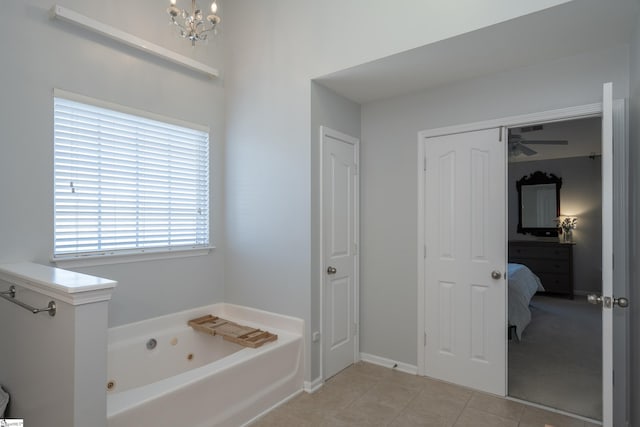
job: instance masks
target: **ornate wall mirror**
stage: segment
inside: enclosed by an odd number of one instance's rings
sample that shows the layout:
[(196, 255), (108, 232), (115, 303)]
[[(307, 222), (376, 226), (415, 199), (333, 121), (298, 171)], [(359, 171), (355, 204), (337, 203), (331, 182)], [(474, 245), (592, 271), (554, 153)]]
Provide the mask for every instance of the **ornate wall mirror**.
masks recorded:
[(562, 179), (552, 174), (547, 174), (540, 171), (537, 171), (532, 174), (524, 177), (517, 181), (519, 219), (517, 232), (523, 234), (531, 234), (537, 236), (557, 236), (558, 234), (556, 221), (560, 214), (560, 189), (562, 185)]

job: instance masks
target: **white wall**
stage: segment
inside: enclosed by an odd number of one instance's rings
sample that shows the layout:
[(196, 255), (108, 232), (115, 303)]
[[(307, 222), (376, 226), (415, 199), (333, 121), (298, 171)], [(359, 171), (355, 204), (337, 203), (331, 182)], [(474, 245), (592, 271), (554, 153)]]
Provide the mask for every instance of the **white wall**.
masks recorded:
[[(361, 116), (360, 105), (351, 101), (312, 81), (311, 86), (311, 165), (311, 224), (319, 224), (321, 211), (320, 174), (319, 170), (321, 151), (320, 126), (324, 126), (359, 139), (361, 127)], [(324, 268), (320, 262), (321, 257), (320, 248), (321, 238), (318, 227), (313, 226), (311, 232), (311, 239), (313, 243), (311, 249), (311, 301), (320, 301), (321, 293), (322, 279), (325, 275)], [(321, 321), (320, 304), (311, 304), (311, 312), (309, 329), (311, 333), (321, 330)], [(313, 360), (319, 360), (322, 349), (321, 342), (308, 344)], [(311, 378), (316, 378), (321, 375), (319, 362), (311, 366)]]
[(625, 97), (629, 94), (627, 46), (578, 55), (462, 82), (420, 93), (362, 105), (361, 194), (362, 226), (361, 277), (361, 318), (363, 323), (361, 351), (416, 365), (417, 291), (417, 133), (422, 130), (597, 102), (601, 100), (602, 82), (614, 81), (615, 97)]
[[(470, 0), (450, 4), (446, 2), (429, 3), (406, 0), (389, 4), (358, 0), (347, 2), (336, 0), (317, 2), (293, 0), (275, 0), (268, 2), (234, 0), (225, 4), (225, 81), (227, 129), (226, 140), (226, 187), (227, 249), (225, 265), (225, 295), (229, 301), (302, 317), (309, 328), (311, 307), (320, 303), (311, 299), (312, 262), (311, 257), (311, 230), (319, 225), (311, 222), (310, 80), (315, 77), (529, 13), (564, 2), (556, 0), (544, 0), (533, 3), (499, 0), (480, 3)], [(307, 353), (306, 380), (311, 380), (311, 371), (318, 372), (318, 360)]]
[(540, 238), (526, 234), (517, 234), (518, 214), (518, 196), (515, 182), (537, 171), (554, 174), (562, 179), (562, 186), (560, 190), (560, 199), (561, 215), (574, 215), (578, 217), (578, 226), (573, 232), (573, 240), (577, 243), (573, 248), (574, 272), (574, 290), (581, 294), (588, 292), (601, 292), (602, 241), (601, 158), (597, 157), (592, 160), (587, 156), (560, 159), (510, 163), (508, 175), (508, 205), (509, 221), (508, 236), (509, 240), (548, 240), (548, 238)]
[(630, 76), (630, 110), (629, 114), (630, 132), (630, 222), (630, 237), (631, 243), (630, 263), (631, 275), (630, 286), (631, 332), (631, 350), (632, 354), (630, 378), (631, 384), (631, 392), (630, 401), (635, 403), (631, 405), (631, 425), (640, 426), (640, 405), (636, 404), (640, 401), (640, 268), (640, 253), (637, 248), (640, 243), (640, 171), (638, 167), (640, 163), (640, 17), (639, 17), (631, 43)]
[[(2, 130), (0, 164), (0, 263), (26, 260), (47, 264), (53, 248), (53, 113), (52, 90), (58, 88), (123, 105), (210, 126), (211, 130), (211, 226), (213, 242), (223, 249), (222, 168), (221, 150), (224, 130), (222, 81), (209, 79), (160, 59), (155, 58), (59, 20), (50, 20), (48, 10), (55, 2), (40, 0), (2, 2), (4, 22), (0, 28), (1, 78), (4, 83), (0, 111), (0, 126)], [(117, 280), (120, 284), (114, 294), (109, 313), (112, 326), (223, 300), (223, 257), (219, 249), (208, 256), (77, 269), (92, 274)], [(190, 43), (177, 37), (169, 24), (165, 3), (149, 0), (132, 2), (123, 0), (101, 1), (65, 0), (64, 6), (222, 70), (222, 56), (216, 39), (205, 47), (192, 48)]]

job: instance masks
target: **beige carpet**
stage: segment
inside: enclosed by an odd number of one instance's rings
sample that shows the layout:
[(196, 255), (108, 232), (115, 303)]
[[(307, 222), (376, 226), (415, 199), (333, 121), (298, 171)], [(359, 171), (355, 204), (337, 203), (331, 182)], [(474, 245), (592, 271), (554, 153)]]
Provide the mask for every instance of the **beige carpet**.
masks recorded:
[(577, 297), (573, 300), (544, 296), (534, 296), (531, 303), (532, 321), (524, 331), (521, 342), (509, 341), (509, 392), (510, 396), (598, 420), (602, 418), (601, 351), (601, 314), (600, 307), (588, 304), (585, 297)]

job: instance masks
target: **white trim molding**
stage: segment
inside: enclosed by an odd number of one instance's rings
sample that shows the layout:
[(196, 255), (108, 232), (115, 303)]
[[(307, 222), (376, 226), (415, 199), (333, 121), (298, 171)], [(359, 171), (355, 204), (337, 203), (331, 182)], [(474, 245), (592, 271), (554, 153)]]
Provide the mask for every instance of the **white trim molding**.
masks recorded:
[(64, 98), (64, 99), (90, 105), (95, 107), (112, 110), (125, 114), (134, 115), (153, 120), (167, 123), (178, 126), (185, 127), (207, 133), (211, 132), (210, 127), (208, 126), (160, 114), (155, 113), (141, 109), (99, 99), (82, 94), (58, 88), (53, 88), (53, 98)]
[(384, 367), (402, 372), (413, 375), (418, 375), (418, 370), (417, 366), (409, 364), (402, 362), (395, 361), (387, 358), (366, 353), (360, 353), (360, 357), (361, 361), (370, 363)]
[(316, 380), (310, 381), (304, 381), (304, 383), (303, 387), (304, 391), (310, 394), (314, 393), (320, 389), (324, 384), (324, 380), (321, 376), (314, 379)]
[(509, 127), (519, 127), (543, 123), (547, 123), (600, 116), (602, 112), (602, 103), (594, 103), (585, 105), (522, 115), (512, 116), (490, 120), (450, 126), (420, 131), (418, 135), (419, 142), (428, 137), (432, 137), (458, 133), (470, 132), (504, 126)]
[(113, 27), (88, 17), (72, 10), (55, 4), (50, 10), (50, 17), (58, 19), (62, 21), (68, 22), (131, 47), (203, 74), (211, 78), (215, 78), (219, 75), (218, 70), (187, 57), (176, 53), (165, 48)]
[(119, 264), (178, 258), (183, 258), (209, 255), (211, 251), (216, 248), (211, 246), (202, 248), (185, 248), (169, 250), (139, 250), (134, 252), (124, 253), (107, 253), (83, 256), (51, 257), (50, 261), (59, 267), (66, 268), (77, 268), (102, 265)]

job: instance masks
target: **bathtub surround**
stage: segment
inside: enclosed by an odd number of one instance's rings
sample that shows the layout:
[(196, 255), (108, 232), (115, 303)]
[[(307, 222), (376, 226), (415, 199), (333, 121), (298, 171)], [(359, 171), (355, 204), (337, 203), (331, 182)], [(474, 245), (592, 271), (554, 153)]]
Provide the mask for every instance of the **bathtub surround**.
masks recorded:
[[(233, 427), (242, 425), (299, 393), (303, 382), (303, 342), (304, 322), (299, 319), (235, 305), (220, 303), (109, 329), (108, 375), (110, 387), (107, 397), (108, 427), (155, 427), (160, 425), (211, 426)], [(210, 314), (248, 327), (267, 330), (277, 334), (278, 339), (256, 348), (250, 348), (192, 329), (188, 324), (189, 319), (200, 318)], [(145, 346), (151, 336), (158, 344), (150, 350)]]
[[(211, 425), (231, 427), (244, 424), (294, 396), (302, 390), (304, 366), (304, 320), (230, 304), (219, 303), (109, 329), (107, 319), (107, 309), (115, 281), (31, 263), (0, 264), (0, 291), (14, 284), (21, 302), (41, 307), (43, 300), (54, 299), (58, 309), (54, 317), (44, 313), (35, 314), (4, 299), (0, 300), (0, 340), (3, 344), (0, 381), (11, 395), (11, 404), (6, 417), (23, 418), (26, 425), (47, 425), (71, 427), (116, 427), (172, 425)], [(195, 330), (188, 325), (188, 320), (210, 314), (253, 328), (268, 330), (278, 335), (278, 339), (256, 348), (248, 348)]]
[(56, 304), (56, 313), (53, 317), (45, 313), (34, 314), (11, 302), (0, 298), (0, 341), (2, 345), (2, 362), (0, 366), (0, 382), (12, 396), (7, 417), (24, 419), (25, 425), (42, 426), (49, 425), (75, 427), (106, 427), (106, 399), (108, 303), (118, 282), (32, 263), (0, 264), (0, 290), (4, 291), (12, 285), (16, 286), (16, 298), (28, 304), (38, 307), (44, 306), (52, 298)]

